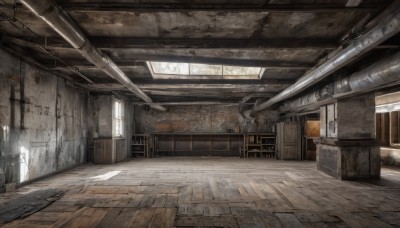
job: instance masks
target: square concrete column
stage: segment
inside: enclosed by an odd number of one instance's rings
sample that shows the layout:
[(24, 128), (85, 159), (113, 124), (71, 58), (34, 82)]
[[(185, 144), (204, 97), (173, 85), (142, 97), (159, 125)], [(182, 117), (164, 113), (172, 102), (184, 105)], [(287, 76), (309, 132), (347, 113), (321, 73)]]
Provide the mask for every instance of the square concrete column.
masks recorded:
[(339, 100), (333, 103), (321, 107), (320, 113), (321, 123), (321, 138), (317, 142), (317, 168), (322, 171), (328, 174), (341, 179), (349, 179), (366, 178), (379, 179), (381, 166), (380, 157), (380, 147), (376, 140), (375, 119), (375, 98), (374, 94), (367, 94)]

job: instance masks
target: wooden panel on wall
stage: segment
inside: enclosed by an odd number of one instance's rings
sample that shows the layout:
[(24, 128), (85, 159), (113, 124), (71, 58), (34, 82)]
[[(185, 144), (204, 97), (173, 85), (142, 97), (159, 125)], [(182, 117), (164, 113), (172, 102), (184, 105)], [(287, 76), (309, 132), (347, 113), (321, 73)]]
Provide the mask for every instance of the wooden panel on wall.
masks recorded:
[(211, 143), (210, 136), (207, 136), (193, 135), (193, 151), (199, 150), (200, 151), (210, 151), (211, 149)]
[(125, 139), (121, 138), (103, 138), (99, 139), (94, 139), (94, 158), (93, 160), (95, 164), (110, 164), (124, 160), (127, 158), (127, 152), (125, 144)]
[(193, 134), (187, 133), (159, 133), (157, 134), (153, 134), (156, 146), (155, 151), (156, 156), (168, 155), (177, 156), (240, 156), (240, 148), (243, 144), (243, 134), (227, 133), (197, 133)]
[(174, 143), (173, 136), (158, 136), (158, 149), (161, 151), (170, 151), (174, 150)]
[(103, 163), (104, 159), (104, 158), (103, 154), (104, 156), (103, 150), (102, 141), (96, 140), (94, 140), (94, 148), (93, 159), (94, 163)]
[(175, 138), (175, 150), (178, 151), (190, 151), (192, 146), (191, 141), (191, 136), (180, 136)]
[(212, 150), (215, 151), (228, 151), (229, 149), (229, 137), (219, 136), (214, 136), (212, 139)]
[(283, 136), (283, 143), (286, 144), (296, 144), (297, 140), (297, 131), (298, 125), (292, 124), (286, 124), (284, 125)]
[(115, 150), (113, 150), (113, 142), (111, 138), (107, 139), (94, 139), (94, 163), (99, 164), (108, 164), (115, 163), (115, 158), (116, 158), (115, 154)]
[(298, 155), (297, 145), (284, 145), (283, 147), (283, 151), (282, 156), (283, 154), (283, 159), (288, 160), (299, 160)]
[(125, 139), (121, 139), (123, 138), (119, 139), (113, 139), (114, 143), (114, 146), (116, 158), (116, 162), (119, 162), (124, 160), (127, 159), (127, 151), (125, 145)]

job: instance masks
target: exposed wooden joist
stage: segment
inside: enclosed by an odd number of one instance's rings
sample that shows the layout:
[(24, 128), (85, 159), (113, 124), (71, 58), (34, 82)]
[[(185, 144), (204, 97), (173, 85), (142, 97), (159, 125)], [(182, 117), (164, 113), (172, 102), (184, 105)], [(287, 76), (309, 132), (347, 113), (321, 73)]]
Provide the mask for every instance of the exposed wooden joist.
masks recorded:
[(273, 69), (282, 69), (280, 68), (288, 69), (307, 70), (313, 67), (315, 63), (311, 63), (307, 61), (296, 61), (272, 60), (250, 59), (242, 59), (226, 58), (214, 57), (192, 56), (168, 55), (139, 54), (136, 55), (129, 59), (125, 58), (113, 58), (119, 66), (130, 65), (136, 62), (152, 61), (173, 62), (195, 63), (208, 64), (218, 64), (238, 66), (255, 67), (261, 67)]
[[(308, 62), (286, 61), (275, 61), (255, 59), (233, 59), (213, 57), (201, 57), (179, 56), (173, 55), (169, 56), (159, 55), (152, 55), (139, 55), (133, 56), (136, 58), (125, 59), (117, 58), (113, 58), (114, 62), (121, 67), (134, 66), (142, 63), (148, 61), (175, 62), (195, 63), (206, 64), (218, 64), (238, 66), (251, 67), (261, 67), (271, 69), (279, 69), (302, 70), (308, 70), (314, 66), (314, 64)], [(89, 64), (80, 59), (67, 59), (63, 58), (64, 62), (69, 63), (67, 64), (79, 68), (83, 68)]]
[[(216, 106), (214, 105), (223, 106), (237, 106), (238, 104), (237, 102), (233, 102), (215, 101), (182, 101), (178, 102), (154, 102), (154, 104), (165, 106), (182, 106), (199, 105)], [(133, 102), (132, 104), (144, 105), (144, 103), (142, 102)]]
[[(146, 61), (157, 61), (180, 62), (196, 63), (211, 64), (219, 64), (240, 66), (257, 67), (273, 68), (282, 69), (280, 68), (289, 69), (309, 70), (314, 64), (309, 62), (303, 61), (299, 62), (289, 61), (275, 61), (255, 59), (237, 59), (213, 57), (190, 56), (172, 55), (168, 55), (148, 54), (142, 53), (140, 54), (136, 53), (130, 58), (113, 57), (112, 52), (110, 56), (116, 64), (121, 67), (126, 66), (130, 66), (137, 65), (139, 62), (141, 65)], [(5, 41), (21, 46), (25, 46), (43, 51), (43, 46), (37, 43), (24, 40), (22, 39), (10, 38)], [(67, 59), (60, 56), (66, 64), (79, 68), (82, 66), (92, 66), (94, 65), (83, 59)], [(47, 50), (51, 50), (50, 46), (46, 44), (45, 49)], [(63, 48), (65, 49), (72, 50), (72, 48)]]
[(356, 7), (360, 5), (361, 4), (363, 0), (348, 0), (346, 4), (346, 7)]
[[(142, 37), (92, 37), (91, 40), (94, 45), (99, 48), (104, 50), (111, 49), (126, 49), (130, 48), (151, 49), (186, 49), (190, 48), (219, 49), (335, 49), (338, 45), (337, 40), (323, 39), (287, 39), (242, 39), (202, 38), (164, 38)], [(69, 48), (69, 45), (58, 41), (47, 41), (47, 48), (53, 49), (62, 48)]]
[[(277, 92), (289, 86), (291, 84), (275, 84), (271, 85), (265, 84), (208, 84), (186, 84), (188, 83), (180, 84), (159, 84), (155, 83), (149, 84), (136, 83), (141, 89), (145, 91), (154, 90), (182, 90), (186, 91), (199, 90), (232, 90), (240, 92)], [(90, 85), (89, 88), (96, 91), (115, 90), (126, 90), (126, 88), (118, 84), (98, 84)]]
[(275, 96), (278, 92), (265, 92), (253, 93), (252, 91), (248, 91), (240, 92), (223, 90), (219, 91), (213, 90), (164, 90), (157, 90), (153, 89), (151, 90), (145, 90), (147, 91), (149, 95), (156, 96), (163, 96), (163, 98), (166, 98), (171, 99), (170, 95), (171, 96), (174, 96), (174, 99), (178, 97), (192, 97), (197, 99), (202, 97), (215, 98), (219, 100), (222, 99), (239, 99), (244, 96), (245, 96), (249, 93), (253, 94), (255, 98), (256, 97), (265, 97), (267, 98)]
[(244, 103), (245, 103), (254, 97), (254, 94), (250, 94), (246, 96), (239, 102)]
[(174, 4), (164, 4), (124, 3), (64, 3), (60, 2), (59, 5), (66, 11), (113, 11), (146, 12), (177, 12), (200, 11), (234, 12), (331, 12), (346, 11), (350, 12), (359, 11), (366, 11), (377, 10), (376, 7), (371, 6), (361, 7), (344, 7), (332, 4), (264, 4), (260, 5), (244, 4), (185, 4), (178, 3)]
[(206, 81), (197, 79), (193, 80), (188, 79), (184, 80), (175, 79), (165, 80), (161, 80), (149, 79), (141, 78), (143, 79), (139, 79), (135, 80), (135, 83), (143, 84), (155, 84), (159, 85), (180, 84), (189, 84), (193, 85), (202, 84), (214, 84), (218, 85), (219, 84), (240, 85), (257, 85), (268, 84), (272, 85), (275, 84), (279, 85), (284, 84), (292, 84), (296, 81), (295, 80), (289, 79), (262, 79), (258, 80), (250, 79), (245, 80), (229, 79), (211, 79)]
[[(207, 38), (171, 38), (131, 37), (91, 37), (91, 42), (97, 47), (102, 50), (125, 49), (244, 49), (248, 50), (253, 49), (324, 49), (326, 50), (335, 49), (339, 46), (338, 41), (326, 39), (272, 39), (219, 39), (215, 38), (211, 39)], [(70, 49), (72, 47), (62, 39), (55, 38), (38, 40), (39, 39), (30, 40), (20, 37), (15, 37), (3, 36), (2, 40), (25, 46), (45, 48), (48, 50)], [(389, 40), (378, 46), (375, 48), (383, 49), (400, 47), (398, 40), (394, 38)], [(342, 44), (347, 45), (347, 43)]]

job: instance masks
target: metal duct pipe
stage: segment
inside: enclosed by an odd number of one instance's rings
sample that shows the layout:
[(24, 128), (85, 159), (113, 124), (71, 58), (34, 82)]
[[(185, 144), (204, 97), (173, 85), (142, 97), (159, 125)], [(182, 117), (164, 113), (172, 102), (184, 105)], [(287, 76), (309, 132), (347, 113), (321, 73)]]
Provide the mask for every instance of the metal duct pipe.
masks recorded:
[(279, 109), (283, 112), (296, 108), (300, 107), (319, 102), (319, 101), (328, 99), (333, 97), (334, 91), (333, 87), (334, 87), (333, 83), (329, 83), (323, 87), (315, 90), (316, 91), (311, 92), (293, 100), (289, 100), (283, 104)]
[(320, 81), (359, 56), (373, 48), (392, 36), (400, 32), (400, 10), (399, 3), (392, 5), (391, 12), (368, 32), (364, 35), (351, 43), (351, 44), (336, 55), (324, 63), (301, 78), (295, 83), (274, 97), (267, 101), (254, 107), (253, 111), (257, 112), (269, 107), (274, 104), (289, 98), (301, 92)]
[[(366, 68), (347, 77), (342, 78), (335, 81), (335, 91), (334, 98), (338, 98), (356, 93), (373, 89), (384, 85), (393, 82), (400, 81), (400, 52), (399, 52), (374, 64)], [(310, 97), (315, 97), (315, 94), (318, 94), (320, 90), (316, 90), (295, 100), (289, 102), (282, 107), (282, 111), (286, 111), (291, 110), (315, 103), (326, 99), (328, 97), (323, 97), (320, 99), (306, 99)]]
[(393, 82), (399, 80), (400, 80), (400, 52), (397, 53), (388, 58), (387, 58), (372, 65), (371, 66), (351, 75), (349, 79), (349, 84), (352, 92), (357, 92), (372, 88), (383, 85), (387, 83)]
[(147, 103), (152, 107), (160, 110), (165, 111), (165, 108), (157, 104), (153, 104), (151, 98), (144, 93), (141, 89), (131, 82), (131, 81), (124, 73), (108, 56), (92, 45), (88, 39), (80, 29), (75, 24), (59, 7), (53, 0), (43, 0), (39, 1), (35, 0), (20, 0), (24, 5), (34, 13), (41, 18), (61, 36), (84, 56), (89, 61), (98, 67), (108, 75), (116, 80), (127, 88), (136, 95)]

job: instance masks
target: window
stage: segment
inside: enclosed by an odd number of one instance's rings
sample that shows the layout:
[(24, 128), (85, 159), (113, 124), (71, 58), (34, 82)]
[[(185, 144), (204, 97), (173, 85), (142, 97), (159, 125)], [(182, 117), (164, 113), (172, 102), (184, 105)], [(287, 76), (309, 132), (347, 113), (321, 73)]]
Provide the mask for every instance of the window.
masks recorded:
[(383, 146), (398, 147), (400, 147), (400, 111), (391, 111), (393, 112), (377, 113), (376, 116), (376, 121), (377, 139), (380, 140), (380, 144)]
[(230, 66), (223, 65), (217, 64), (202, 64), (186, 63), (164, 62), (146, 62), (152, 74), (153, 78), (162, 79), (260, 79), (264, 73), (264, 68), (258, 67), (252, 67)]
[(114, 103), (113, 114), (113, 136), (118, 137), (122, 137), (123, 135), (123, 111), (122, 104), (120, 101), (116, 100)]

